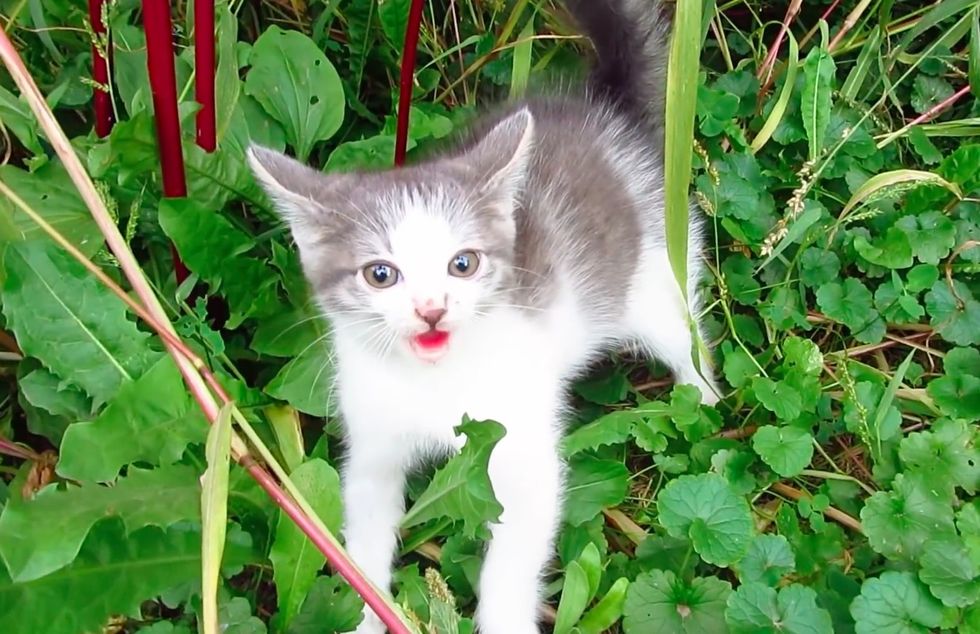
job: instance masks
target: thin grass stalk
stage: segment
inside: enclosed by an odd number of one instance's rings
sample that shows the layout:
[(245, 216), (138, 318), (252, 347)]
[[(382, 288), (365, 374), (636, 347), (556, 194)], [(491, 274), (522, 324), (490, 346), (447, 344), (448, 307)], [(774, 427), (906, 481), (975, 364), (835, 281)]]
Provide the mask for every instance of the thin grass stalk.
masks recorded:
[[(8, 36), (4, 31), (0, 36), (0, 56), (69, 174), (124, 273), (143, 305), (137, 307), (137, 314), (149, 316), (148, 323), (160, 334), (169, 352), (174, 359), (192, 394), (211, 424), (218, 419), (220, 408), (209, 388), (209, 384), (226, 404), (230, 401), (213, 376), (205, 368), (203, 362), (181, 344), (175, 345), (174, 340), (180, 341), (173, 326), (125, 241), (106, 209), (90, 178)], [(308, 511), (310, 505), (295, 492), (291, 497), (264, 467), (258, 464), (237, 435), (233, 436), (233, 456), (321, 551), (332, 567), (344, 577), (394, 634), (410, 634), (411, 630), (400, 618), (396, 610), (365, 577), (314, 515)], [(45, 223), (41, 227), (60, 244), (72, 247), (69, 252), (83, 264), (95, 266), (49, 224)], [(115, 285), (119, 296), (131, 306), (135, 304), (122, 289)], [(41, 217), (35, 211), (31, 217)], [(10, 198), (16, 203), (19, 198)]]
[(105, 38), (105, 49), (93, 43), (92, 50), (92, 77), (96, 85), (93, 91), (94, 128), (98, 137), (103, 138), (110, 133), (114, 124), (114, 117), (111, 100), (111, 94), (108, 89), (109, 77), (109, 67), (112, 49), (107, 34), (107, 26), (103, 20), (103, 14), (105, 7), (105, 0), (88, 0), (89, 19), (93, 33), (97, 39)]
[[(147, 50), (147, 64), (153, 103), (161, 165), (164, 196), (176, 198), (185, 197), (187, 190), (182, 149), (174, 64), (174, 54), (172, 38), (172, 24), (169, 0), (143, 0), (142, 4)], [(189, 274), (175, 247), (171, 243), (171, 254), (177, 283), (182, 284)]]
[(216, 61), (215, 52), (215, 0), (194, 0), (195, 81), (195, 96), (200, 108), (196, 116), (196, 142), (204, 151), (213, 152), (216, 148), (216, 119), (215, 86)]
[(424, 0), (412, 0), (410, 7), (401, 62), (395, 150), (395, 166), (402, 166), (406, 160), (410, 110), (414, 85), (414, 74), (416, 63), (418, 43), (424, 4)]

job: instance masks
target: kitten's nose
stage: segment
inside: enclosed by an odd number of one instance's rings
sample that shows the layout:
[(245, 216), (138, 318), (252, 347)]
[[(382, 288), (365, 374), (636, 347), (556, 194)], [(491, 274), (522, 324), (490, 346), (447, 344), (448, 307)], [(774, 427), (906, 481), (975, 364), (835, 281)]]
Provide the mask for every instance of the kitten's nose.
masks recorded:
[(423, 308), (422, 310), (416, 309), (415, 312), (418, 317), (432, 328), (435, 328), (436, 326), (446, 313), (448, 311), (443, 308)]

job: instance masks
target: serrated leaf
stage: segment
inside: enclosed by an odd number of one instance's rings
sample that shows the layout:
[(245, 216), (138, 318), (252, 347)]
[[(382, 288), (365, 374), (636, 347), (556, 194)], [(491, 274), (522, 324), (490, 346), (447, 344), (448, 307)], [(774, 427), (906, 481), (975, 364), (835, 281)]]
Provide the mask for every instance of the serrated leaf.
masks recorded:
[(124, 465), (139, 461), (157, 465), (169, 465), (178, 461), (189, 444), (203, 442), (206, 434), (207, 423), (185, 388), (181, 375), (170, 357), (163, 357), (140, 378), (121, 387), (116, 397), (94, 421), (71, 424), (63, 437), (58, 473), (64, 477), (80, 481), (105, 482), (114, 479)]
[(19, 583), (30, 581), (60, 569), (73, 561), (92, 526), (100, 519), (113, 515), (120, 517), (129, 532), (150, 525), (166, 527), (181, 521), (200, 518), (199, 496), (200, 488), (197, 471), (187, 466), (174, 466), (152, 470), (130, 469), (127, 476), (118, 480), (114, 486), (88, 485), (61, 491), (53, 484), (41, 489), (32, 501), (6, 505), (0, 517), (0, 554), (13, 580)]
[(724, 620), (724, 610), (725, 602), (731, 591), (731, 585), (714, 577), (696, 577), (689, 584), (670, 571), (654, 570), (638, 576), (628, 588), (624, 608), (623, 630), (627, 634), (646, 634), (650, 632), (671, 632), (687, 634), (727, 634)]
[(325, 632), (346, 632), (353, 631), (362, 619), (363, 603), (351, 586), (337, 576), (321, 576), (316, 578), (306, 597), (299, 612), (286, 630), (286, 634), (321, 634)]
[(461, 451), (435, 473), (430, 484), (403, 518), (401, 525), (407, 529), (439, 516), (462, 522), (464, 535), (473, 538), (484, 523), (497, 521), (503, 509), (496, 499), (487, 470), (491, 453), (499, 441), (504, 438), (506, 431), (502, 425), (494, 421), (468, 421), (455, 428), (457, 434), (465, 435), (467, 439)]
[(335, 68), (311, 39), (299, 31), (285, 31), (272, 24), (265, 30), (252, 47), (250, 60), (252, 66), (245, 79), (245, 93), (256, 99), (265, 111), (283, 126), (288, 143), (295, 149), (300, 161), (306, 160), (314, 144), (330, 138), (339, 128), (344, 118), (346, 101), (342, 84)]
[[(280, 511), (274, 539), (269, 556), (273, 566), (273, 577), (276, 587), (281, 627), (287, 628), (298, 613), (320, 570), (326, 562), (325, 558), (284, 512)], [(294, 484), (310, 503), (313, 509), (332, 533), (339, 532), (342, 519), (342, 507), (339, 475), (328, 463), (319, 459), (310, 459), (289, 474)]]
[(947, 257), (956, 244), (956, 229), (954, 223), (947, 217), (938, 211), (929, 211), (919, 215), (908, 215), (901, 218), (897, 221), (893, 229), (902, 231), (907, 235), (909, 244), (916, 258), (921, 262), (928, 264), (937, 264), (943, 259)]
[(625, 499), (629, 482), (629, 471), (622, 462), (614, 460), (603, 460), (587, 454), (581, 454), (573, 457), (569, 462), (564, 507), (564, 520), (575, 527), (592, 519), (604, 509), (618, 505)]
[(907, 467), (917, 469), (922, 473), (927, 474), (934, 487), (944, 488), (962, 487), (972, 496), (980, 486), (980, 448), (977, 447), (978, 431), (975, 424), (962, 421), (940, 420), (929, 430), (911, 434), (901, 441), (899, 456)]
[(162, 356), (149, 347), (150, 337), (128, 320), (125, 305), (71, 257), (50, 242), (26, 242), (9, 246), (3, 264), (7, 274), (3, 287), (3, 305), (8, 327), (13, 330), (23, 351), (38, 359), (50, 370), (63, 379), (69, 379), (92, 397), (95, 408), (112, 398), (124, 382), (136, 379)]
[(690, 537), (696, 552), (707, 562), (719, 566), (726, 566), (739, 560), (745, 553), (752, 535), (752, 520), (747, 501), (733, 492), (725, 479), (716, 474), (683, 475), (669, 482), (658, 495), (657, 503), (660, 522), (673, 537)]
[(809, 158), (812, 162), (817, 158), (824, 147), (827, 127), (829, 123), (832, 102), (831, 95), (833, 89), (836, 66), (831, 55), (823, 47), (813, 47), (803, 63), (804, 83), (801, 99), (801, 113), (809, 144)]
[(860, 594), (852, 603), (850, 611), (856, 622), (856, 634), (862, 634), (927, 634), (934, 628), (938, 628), (942, 620), (942, 606), (911, 573), (890, 571), (864, 582)]
[[(43, 632), (47, 634), (74, 634), (100, 631), (111, 616), (122, 614), (139, 618), (139, 604), (179, 585), (196, 583), (199, 577), (201, 562), (201, 535), (199, 527), (186, 523), (164, 530), (157, 527), (148, 527), (129, 533), (118, 518), (99, 522), (84, 541), (74, 562), (52, 574), (26, 582), (13, 582), (0, 568), (0, 632)], [(232, 569), (246, 563), (258, 562), (260, 558), (252, 549), (250, 536), (240, 530), (230, 531), (225, 549), (225, 567)]]
[(870, 545), (877, 552), (895, 560), (915, 559), (920, 555), (924, 541), (933, 536), (954, 534), (953, 514), (947, 494), (926, 483), (926, 477), (913, 473), (896, 475), (892, 491), (879, 491), (868, 498), (859, 515)]
[(932, 594), (949, 607), (968, 607), (980, 599), (980, 566), (971, 558), (969, 550), (963, 540), (952, 536), (945, 536), (927, 541), (920, 559), (921, 569), (918, 577), (928, 585)]
[(776, 590), (760, 583), (748, 583), (742, 585), (727, 598), (726, 620), (733, 634), (833, 634), (833, 626), (830, 614), (816, 604), (817, 595), (814, 590), (795, 584)]
[(781, 535), (763, 534), (755, 537), (751, 543), (745, 556), (738, 565), (739, 580), (743, 583), (760, 582), (775, 587), (783, 576), (795, 570), (795, 557), (791, 546), (786, 538)]

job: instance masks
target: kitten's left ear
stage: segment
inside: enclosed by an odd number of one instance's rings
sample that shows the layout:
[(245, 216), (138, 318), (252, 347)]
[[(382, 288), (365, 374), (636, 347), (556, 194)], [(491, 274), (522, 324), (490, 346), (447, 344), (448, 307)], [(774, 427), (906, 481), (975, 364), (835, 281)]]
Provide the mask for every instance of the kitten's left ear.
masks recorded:
[(516, 205), (516, 201), (525, 185), (535, 140), (535, 121), (529, 109), (525, 107), (496, 124), (487, 135), (472, 148), (463, 158), (475, 171), (475, 175), (480, 181), (480, 189), (510, 207), (511, 212)]

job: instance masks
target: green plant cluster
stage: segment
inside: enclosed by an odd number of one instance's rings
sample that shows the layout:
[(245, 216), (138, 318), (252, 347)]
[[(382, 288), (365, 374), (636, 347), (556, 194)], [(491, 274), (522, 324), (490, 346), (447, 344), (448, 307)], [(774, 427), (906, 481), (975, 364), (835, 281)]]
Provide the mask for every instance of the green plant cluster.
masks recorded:
[[(766, 60), (790, 3), (705, 0), (692, 195), (708, 223), (710, 276), (703, 289), (706, 337), (727, 395), (716, 407), (702, 407), (692, 386), (672, 386), (664, 368), (625, 355), (612, 358), (575, 386), (575, 415), (562, 449), (568, 464), (568, 493), (543, 613), (555, 633), (871, 633), (980, 632), (980, 274), (980, 9), (974, 0), (804, 2), (770, 64)], [(2, 0), (3, 20), (185, 341), (205, 360), (332, 532), (342, 523), (338, 468), (342, 447), (330, 392), (332, 368), (327, 325), (317, 314), (287, 235), (246, 168), (243, 151), (250, 141), (289, 152), (328, 171), (385, 166), (393, 161), (395, 87), (409, 4), (408, 0), (217, 1), (218, 151), (210, 155), (194, 145), (192, 3), (175, 1), (176, 66), (189, 197), (163, 198), (139, 1), (115, 0), (107, 11), (114, 61), (111, 87), (87, 80), (94, 38), (80, 2)], [(201, 478), (206, 468), (207, 425), (162, 343), (130, 310), (6, 199), (0, 196), (0, 372), (7, 396), (0, 402), (0, 439), (20, 443), (30, 457), (0, 460), (0, 631), (60, 634), (99, 631), (183, 634), (197, 631), (201, 609), (202, 527)], [(478, 104), (582, 71), (582, 42), (559, 3), (543, 0), (427, 2), (411, 109), (410, 156), (420, 156), (466, 124)], [(219, 591), (219, 620), (225, 632), (305, 634), (354, 630), (362, 602), (242, 469), (232, 464), (227, 487), (228, 520)], [(460, 455), (412, 478), (394, 595), (420, 632), (469, 632), (486, 522), (500, 516), (485, 466), (504, 429), (491, 421), (460, 421), (468, 443)], [(6, 76), (0, 79), (0, 119), (8, 149), (0, 179), (113, 278), (122, 280), (118, 264), (24, 101)], [(92, 93), (111, 89), (118, 122), (105, 140), (90, 131)], [(192, 274), (179, 288), (172, 277), (171, 242)]]

